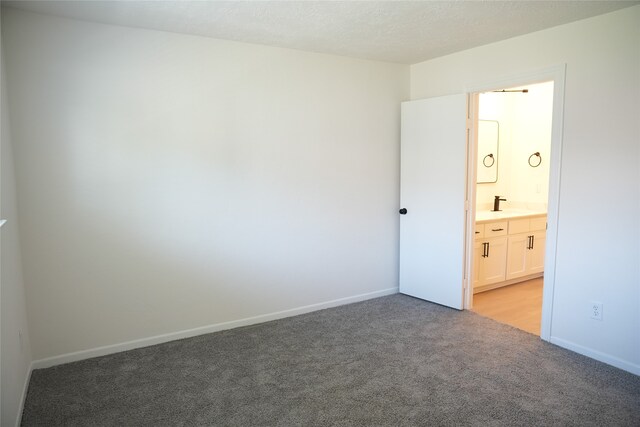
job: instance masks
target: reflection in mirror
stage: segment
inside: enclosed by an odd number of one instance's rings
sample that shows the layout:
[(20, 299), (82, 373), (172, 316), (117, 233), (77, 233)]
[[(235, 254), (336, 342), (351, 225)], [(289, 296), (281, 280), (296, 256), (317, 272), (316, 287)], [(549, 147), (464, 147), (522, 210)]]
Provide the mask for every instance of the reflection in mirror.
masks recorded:
[(498, 176), (498, 158), (499, 136), (499, 125), (498, 121), (482, 120), (478, 120), (478, 134), (477, 179), (477, 184), (486, 183), (493, 183), (497, 182)]

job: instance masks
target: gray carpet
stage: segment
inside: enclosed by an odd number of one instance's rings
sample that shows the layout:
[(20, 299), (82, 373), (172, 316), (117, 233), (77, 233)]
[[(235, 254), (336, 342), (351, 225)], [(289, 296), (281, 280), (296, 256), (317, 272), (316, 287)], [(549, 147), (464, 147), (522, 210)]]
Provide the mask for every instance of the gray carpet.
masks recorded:
[(468, 312), (460, 312), (401, 295), (395, 295), (248, 327), (216, 333), (36, 371), (32, 375), (23, 416), (23, 425), (139, 426), (184, 425), (264, 426), (385, 425), (493, 425), (640, 426), (640, 378), (631, 374), (543, 342), (540, 338)]

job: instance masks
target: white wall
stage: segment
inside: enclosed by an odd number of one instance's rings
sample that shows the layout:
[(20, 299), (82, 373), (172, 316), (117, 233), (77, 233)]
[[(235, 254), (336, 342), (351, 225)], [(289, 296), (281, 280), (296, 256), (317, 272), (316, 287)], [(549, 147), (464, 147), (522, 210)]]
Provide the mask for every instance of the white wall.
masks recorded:
[[(0, 217), (7, 220), (0, 230), (0, 348), (0, 426), (15, 426), (20, 415), (31, 365), (31, 354), (27, 316), (18, 231), (18, 221), (10, 125), (9, 121), (7, 88), (5, 77), (4, 51), (0, 48), (0, 93), (1, 101), (0, 110), (1, 114), (0, 127), (1, 132), (0, 159), (0, 195)], [(4, 45), (4, 37), (0, 43)]]
[[(508, 200), (500, 206), (539, 209), (546, 209), (548, 197), (553, 95), (553, 81), (537, 84), (525, 85), (529, 93), (505, 93), (487, 92), (479, 95), (479, 120), (498, 120), (500, 133), (498, 163), (498, 179), (496, 183), (477, 184), (476, 199), (477, 209), (493, 208), (494, 195), (500, 195)], [(529, 155), (540, 151), (542, 161), (538, 167), (534, 168), (528, 165)], [(538, 162), (535, 156), (531, 161)]]
[[(556, 277), (552, 317), (552, 341), (640, 374), (640, 167), (640, 5), (612, 13), (454, 54), (411, 66), (411, 98), (416, 99), (465, 92), (471, 87), (544, 67), (566, 63), (566, 79), (562, 162), (556, 264)], [(589, 319), (589, 302), (593, 300), (603, 302), (603, 322)]]
[(41, 359), (118, 343), (355, 296), (373, 296), (396, 291), (398, 270), (399, 105), (409, 95), (409, 66), (360, 60), (183, 35), (66, 20), (7, 9), (4, 26), (16, 164), (25, 273), (34, 359)]

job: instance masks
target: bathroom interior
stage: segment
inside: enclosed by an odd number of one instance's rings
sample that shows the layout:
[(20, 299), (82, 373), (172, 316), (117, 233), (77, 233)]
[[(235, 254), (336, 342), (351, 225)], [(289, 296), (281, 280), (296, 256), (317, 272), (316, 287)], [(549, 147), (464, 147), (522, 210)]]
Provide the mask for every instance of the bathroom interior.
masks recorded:
[(540, 327), (544, 278), (544, 256), (546, 235), (553, 98), (553, 81), (523, 86), (508, 88), (479, 94), (476, 181), (476, 217), (474, 233), (473, 268), (473, 312), (540, 336)]

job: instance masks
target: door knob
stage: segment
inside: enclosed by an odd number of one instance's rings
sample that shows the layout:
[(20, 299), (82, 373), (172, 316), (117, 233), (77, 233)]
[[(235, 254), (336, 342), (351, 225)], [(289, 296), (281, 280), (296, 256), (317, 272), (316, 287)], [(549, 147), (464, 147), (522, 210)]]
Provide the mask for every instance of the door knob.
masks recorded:
[(402, 215), (406, 215), (407, 213), (407, 209), (405, 208), (401, 208), (399, 211), (400, 214)]

